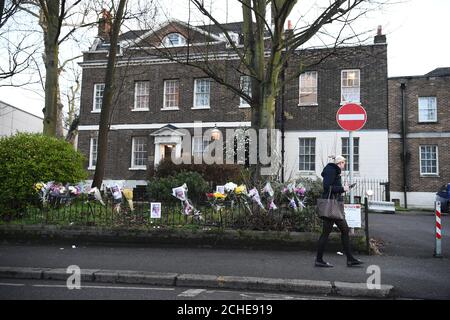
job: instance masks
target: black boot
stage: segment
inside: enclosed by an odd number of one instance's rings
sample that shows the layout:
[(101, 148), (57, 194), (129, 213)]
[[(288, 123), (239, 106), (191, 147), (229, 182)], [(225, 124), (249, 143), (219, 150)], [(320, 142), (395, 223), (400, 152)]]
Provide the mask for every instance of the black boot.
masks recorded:
[(347, 262), (347, 266), (350, 267), (357, 266), (363, 264), (364, 262), (355, 258), (351, 258), (353, 259), (348, 259)]
[(315, 267), (320, 267), (329, 268), (333, 267), (333, 265), (329, 263), (322, 260), (323, 261), (320, 261), (316, 260), (315, 263)]

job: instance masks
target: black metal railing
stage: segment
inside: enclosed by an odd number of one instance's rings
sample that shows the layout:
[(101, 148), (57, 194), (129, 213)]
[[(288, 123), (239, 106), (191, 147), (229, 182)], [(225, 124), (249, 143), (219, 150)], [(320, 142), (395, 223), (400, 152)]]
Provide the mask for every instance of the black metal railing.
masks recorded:
[[(356, 203), (363, 203), (364, 199), (367, 190), (372, 190), (373, 194), (370, 198), (370, 200), (375, 201), (390, 201), (390, 194), (389, 181), (386, 179), (371, 179), (354, 177), (352, 181), (357, 183), (354, 189), (354, 195)], [(348, 183), (348, 177), (343, 178), (343, 184)]]
[(50, 197), (44, 202), (37, 198), (30, 199), (23, 208), (12, 213), (3, 213), (1, 223), (18, 224), (30, 224), (100, 226), (115, 227), (140, 227), (157, 229), (178, 227), (193, 228), (222, 228), (260, 230), (293, 231), (319, 231), (321, 224), (313, 206), (296, 211), (290, 208), (285, 204), (279, 205), (278, 209), (269, 211), (262, 209), (258, 205), (238, 203), (225, 202), (219, 207), (206, 203), (193, 204), (200, 213), (199, 215), (184, 215), (181, 201), (161, 203), (161, 218), (155, 219), (150, 216), (150, 201), (136, 201), (128, 202), (125, 198), (117, 204), (111, 197), (103, 196), (104, 205), (89, 195), (83, 194), (77, 197), (64, 196)]

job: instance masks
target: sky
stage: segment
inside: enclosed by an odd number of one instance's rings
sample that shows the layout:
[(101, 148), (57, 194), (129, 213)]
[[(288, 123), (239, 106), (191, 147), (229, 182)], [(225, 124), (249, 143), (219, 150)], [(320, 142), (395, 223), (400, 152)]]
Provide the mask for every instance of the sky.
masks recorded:
[[(387, 35), (388, 51), (388, 76), (422, 75), (438, 67), (450, 67), (450, 0), (392, 0), (391, 4), (370, 12), (360, 18), (352, 27), (355, 33), (370, 31), (371, 40), (378, 25), (382, 26), (383, 33)], [(42, 117), (42, 110), (44, 103), (43, 93), (38, 94), (25, 88), (0, 87), (0, 100)], [(173, 18), (185, 21), (189, 18), (189, 8), (187, 0), (155, 0), (159, 8), (160, 14), (160, 19)], [(234, 0), (210, 0), (204, 3), (212, 3), (213, 13), (221, 18), (220, 22), (233, 22), (241, 20), (241, 10)], [(289, 19), (299, 26), (305, 21), (309, 21), (320, 9), (320, 1), (310, 0), (299, 0)], [(87, 41), (85, 47), (67, 48), (60, 49), (62, 55), (89, 49)], [(202, 20), (191, 4), (191, 13), (190, 18), (192, 22)], [(328, 31), (333, 33), (333, 28), (329, 27)], [(92, 37), (92, 43), (95, 33), (91, 31)]]

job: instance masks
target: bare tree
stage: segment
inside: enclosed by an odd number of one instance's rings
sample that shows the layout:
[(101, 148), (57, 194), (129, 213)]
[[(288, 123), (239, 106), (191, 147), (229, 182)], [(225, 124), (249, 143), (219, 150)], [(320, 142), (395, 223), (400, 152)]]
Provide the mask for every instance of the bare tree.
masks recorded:
[(64, 124), (68, 131), (65, 138), (67, 142), (68, 140), (75, 148), (75, 138), (78, 134), (79, 112), (78, 103), (79, 99), (79, 95), (81, 87), (80, 82), (81, 73), (80, 70), (71, 67), (72, 71), (71, 73), (75, 79), (71, 80), (72, 84), (69, 89), (65, 94), (66, 99), (68, 108), (67, 116), (64, 120)]
[[(20, 11), (20, 6), (23, 0), (0, 0), (0, 47), (1, 53), (4, 58), (0, 65), (0, 86), (23, 86), (33, 82), (30, 80), (12, 83), (12, 78), (17, 75), (21, 74), (29, 68), (31, 63), (31, 57), (35, 54), (36, 50), (35, 44), (31, 44), (27, 36), (17, 37), (13, 37), (9, 21), (14, 19), (14, 18)], [(9, 82), (4, 82), (7, 78)]]
[(63, 33), (63, 27), (66, 21), (74, 12), (79, 7), (82, 0), (67, 1), (65, 0), (30, 0), (21, 2), (20, 9), (30, 14), (39, 20), (39, 25), (43, 31), (44, 45), (44, 52), (43, 56), (45, 68), (45, 91), (44, 124), (43, 134), (62, 137), (62, 105), (60, 96), (59, 79), (61, 68), (59, 58), (59, 49), (61, 44), (68, 39), (80, 28), (93, 25), (94, 23), (85, 22), (87, 11), (79, 13), (83, 16), (81, 23), (72, 26), (67, 32)]
[(18, 0), (0, 0), (0, 29), (5, 25), (9, 18), (10, 18), (16, 13), (19, 8), (20, 2), (22, 1)]
[(103, 17), (108, 24), (112, 20), (112, 27), (109, 34), (110, 43), (108, 55), (108, 60), (106, 69), (104, 93), (102, 102), (99, 127), (98, 148), (96, 167), (92, 184), (92, 187), (100, 188), (103, 181), (105, 163), (107, 157), (108, 137), (110, 122), (110, 116), (112, 105), (114, 91), (115, 71), (116, 71), (117, 49), (120, 27), (123, 22), (125, 7), (127, 0), (120, 0), (118, 7), (114, 15), (114, 19), (105, 11)]
[[(162, 40), (165, 35), (159, 33), (155, 29), (155, 34), (159, 41), (152, 39), (134, 44), (153, 55), (157, 55), (179, 63), (197, 68), (216, 81), (247, 101), (251, 107), (251, 119), (252, 127), (256, 129), (274, 129), (276, 121), (276, 100), (284, 84), (299, 76), (305, 70), (301, 65), (292, 77), (281, 78), (282, 71), (289, 58), (296, 54), (296, 50), (303, 46), (315, 36), (326, 33), (325, 26), (329, 25), (334, 22), (340, 22), (344, 27), (349, 25), (365, 12), (368, 8), (361, 8), (362, 4), (371, 2), (366, 0), (342, 0), (330, 1), (322, 9), (312, 22), (303, 27), (286, 31), (284, 27), (288, 18), (297, 2), (296, 0), (237, 0), (241, 6), (243, 21), (242, 42), (236, 40), (233, 34), (219, 21), (219, 17), (211, 13), (211, 9), (206, 6), (204, 0), (189, 0), (204, 17), (212, 22), (212, 26), (222, 34), (227, 43), (228, 54), (233, 56), (237, 63), (227, 62), (227, 58), (215, 59), (214, 45), (215, 37), (206, 40), (211, 42), (210, 47), (190, 46), (189, 39), (185, 50), (165, 48)], [(251, 95), (244, 91), (239, 85), (228, 80), (226, 69), (232, 67), (238, 74), (249, 76), (251, 80)], [(251, 169), (255, 180), (259, 178), (260, 168), (259, 163)], [(324, 55), (316, 57), (312, 63), (319, 63), (328, 55), (332, 55), (332, 50)], [(336, 47), (339, 43), (342, 29), (334, 35)], [(271, 20), (266, 18), (270, 7)], [(359, 38), (355, 32), (352, 37)], [(351, 12), (357, 13), (350, 17)]]

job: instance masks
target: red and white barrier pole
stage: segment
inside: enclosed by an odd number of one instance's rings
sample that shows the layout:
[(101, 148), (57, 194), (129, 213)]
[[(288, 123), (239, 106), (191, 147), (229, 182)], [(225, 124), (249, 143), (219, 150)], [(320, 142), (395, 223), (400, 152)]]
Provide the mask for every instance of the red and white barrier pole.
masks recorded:
[(438, 200), (435, 203), (435, 213), (436, 217), (435, 232), (435, 248), (434, 257), (439, 258), (443, 257), (442, 256), (441, 237), (442, 239), (441, 226), (441, 204)]

